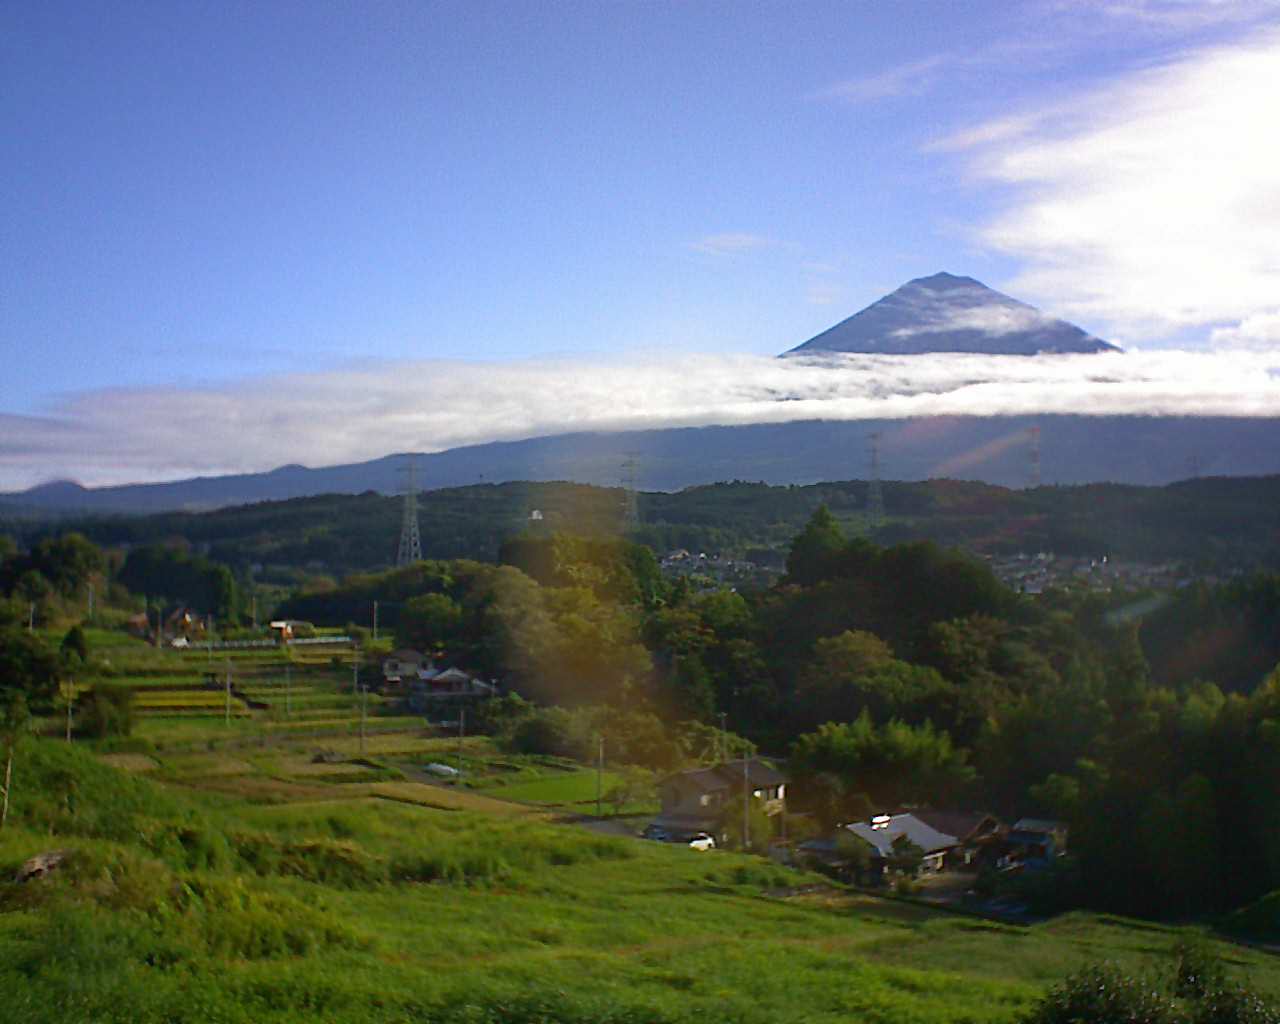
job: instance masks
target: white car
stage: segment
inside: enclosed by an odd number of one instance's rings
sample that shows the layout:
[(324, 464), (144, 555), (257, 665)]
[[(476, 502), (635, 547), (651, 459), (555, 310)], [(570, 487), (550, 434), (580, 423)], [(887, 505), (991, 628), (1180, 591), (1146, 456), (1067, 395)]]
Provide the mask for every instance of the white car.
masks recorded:
[(689, 847), (695, 850), (702, 851), (708, 851), (716, 848), (716, 844), (714, 838), (708, 834), (703, 832), (697, 834), (690, 838), (688, 842)]

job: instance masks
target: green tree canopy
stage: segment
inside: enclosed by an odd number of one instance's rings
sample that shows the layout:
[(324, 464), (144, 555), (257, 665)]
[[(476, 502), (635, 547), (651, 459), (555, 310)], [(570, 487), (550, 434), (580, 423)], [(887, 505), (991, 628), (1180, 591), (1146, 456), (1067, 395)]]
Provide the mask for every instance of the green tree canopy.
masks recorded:
[(824, 504), (817, 508), (802, 532), (793, 540), (787, 558), (787, 580), (804, 586), (817, 583), (833, 574), (839, 567), (841, 554), (846, 546), (846, 538), (828, 507)]
[(426, 651), (441, 653), (449, 651), (460, 637), (464, 621), (463, 611), (460, 605), (448, 595), (439, 593), (431, 593), (412, 598), (401, 608), (395, 631), (397, 645), (416, 648)]
[(894, 719), (878, 727), (865, 711), (853, 723), (826, 723), (815, 732), (799, 736), (793, 748), (791, 768), (799, 780), (829, 773), (845, 780), (848, 790), (866, 792), (879, 807), (890, 807), (905, 803), (932, 803), (944, 805), (958, 796), (976, 777), (963, 751), (955, 749), (948, 734), (935, 729), (929, 722), (916, 727)]
[(56, 691), (62, 668), (57, 652), (39, 636), (13, 626), (0, 628), (0, 699), (8, 700), (13, 694), (21, 694), (30, 704), (41, 705), (51, 700)]

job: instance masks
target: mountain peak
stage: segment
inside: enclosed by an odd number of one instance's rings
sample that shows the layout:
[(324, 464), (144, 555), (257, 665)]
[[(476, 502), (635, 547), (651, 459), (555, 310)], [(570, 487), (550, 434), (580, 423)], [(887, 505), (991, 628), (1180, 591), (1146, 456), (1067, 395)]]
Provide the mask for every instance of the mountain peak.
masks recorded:
[(973, 278), (942, 272), (912, 280), (871, 305), (787, 353), (841, 352), (903, 355), (942, 352), (1029, 355), (1041, 353), (1081, 353), (1115, 351), (1115, 347), (1065, 321), (1053, 318), (1033, 307), (992, 289)]
[(87, 489), (75, 480), (63, 479), (52, 480), (32, 487), (25, 493), (29, 495), (39, 495), (47, 497), (71, 497), (85, 494)]
[(944, 290), (964, 286), (971, 286), (986, 287), (972, 277), (955, 275), (948, 272), (939, 272), (930, 276), (912, 279), (907, 285), (914, 285), (933, 290)]

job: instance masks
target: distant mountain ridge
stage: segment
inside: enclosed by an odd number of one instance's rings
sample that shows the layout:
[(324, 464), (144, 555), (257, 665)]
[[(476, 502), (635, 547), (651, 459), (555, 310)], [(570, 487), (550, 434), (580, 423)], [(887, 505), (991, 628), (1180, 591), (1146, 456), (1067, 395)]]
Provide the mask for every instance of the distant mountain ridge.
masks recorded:
[(1042, 353), (1084, 353), (1118, 351), (1114, 346), (1065, 321), (1048, 316), (1036, 308), (994, 290), (976, 280), (943, 272), (911, 281), (871, 305), (793, 349), (783, 355), (830, 352), (903, 355), (949, 352), (1031, 356)]
[[(1244, 476), (1280, 474), (1280, 418), (1057, 416), (1027, 417), (924, 417), (910, 420), (816, 421), (724, 427), (681, 428), (615, 433), (579, 433), (479, 445), (417, 456), (420, 486), (430, 489), (512, 481), (563, 481), (620, 487), (626, 461), (636, 459), (635, 486), (646, 491), (669, 491), (721, 481), (744, 480), (783, 485), (866, 478), (868, 435), (879, 432), (882, 478), (907, 481), (946, 477), (1023, 488), (1030, 481), (1030, 428), (1039, 428), (1043, 482), (1067, 484), (1102, 482), (1161, 485), (1197, 475)], [(367, 462), (311, 469), (291, 464), (269, 472), (101, 488), (85, 488), (63, 482), (0, 496), (0, 519), (55, 513), (145, 513), (171, 510), (202, 511), (226, 506), (327, 494), (397, 493), (403, 456), (391, 455)]]

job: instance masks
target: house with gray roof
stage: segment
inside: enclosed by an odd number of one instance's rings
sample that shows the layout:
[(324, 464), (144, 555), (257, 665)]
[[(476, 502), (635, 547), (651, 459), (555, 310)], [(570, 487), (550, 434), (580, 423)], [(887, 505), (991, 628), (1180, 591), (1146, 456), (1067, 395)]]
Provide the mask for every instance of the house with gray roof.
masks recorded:
[(910, 812), (892, 815), (879, 815), (867, 821), (856, 822), (843, 827), (871, 847), (873, 860), (886, 864), (892, 861), (902, 844), (907, 841), (923, 851), (922, 870), (934, 872), (941, 870), (947, 854), (961, 844), (958, 837), (939, 831)]

